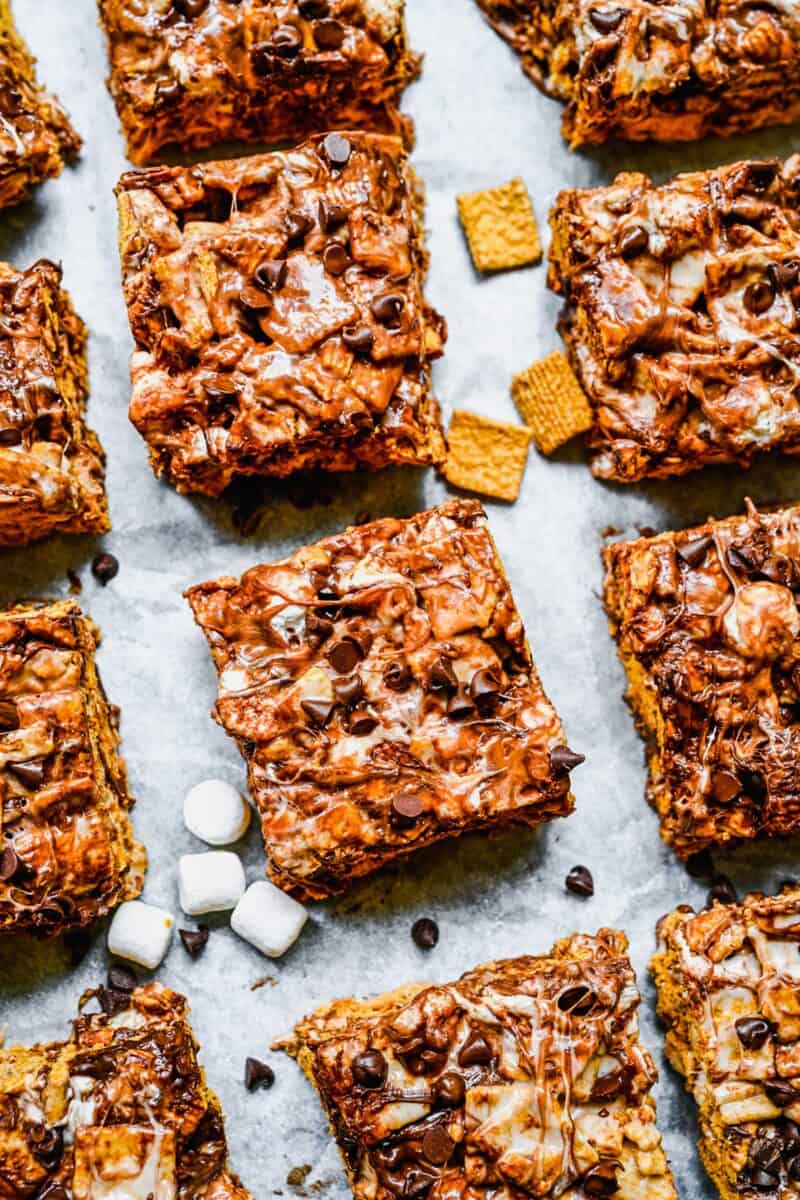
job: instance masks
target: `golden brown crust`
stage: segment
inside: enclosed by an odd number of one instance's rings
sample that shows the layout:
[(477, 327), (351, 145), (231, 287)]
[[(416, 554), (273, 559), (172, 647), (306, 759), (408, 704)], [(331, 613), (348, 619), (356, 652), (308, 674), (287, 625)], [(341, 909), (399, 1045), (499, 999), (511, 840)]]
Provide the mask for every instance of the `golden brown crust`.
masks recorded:
[(657, 1074), (649, 1056), (639, 1044), (636, 1012), (640, 999), (623, 935), (607, 928), (593, 937), (577, 934), (556, 944), (549, 955), (523, 957), (484, 964), (450, 985), (411, 985), (364, 1002), (342, 1000), (326, 1005), (299, 1023), (285, 1048), (296, 1057), (318, 1090), (341, 1149), (356, 1200), (384, 1200), (417, 1194), (435, 1200), (521, 1200), (526, 1197), (617, 1195), (625, 1200), (675, 1200), (676, 1192), (660, 1142), (650, 1090)]
[(229, 1169), (222, 1111), (197, 1060), (197, 1045), (188, 1022), (186, 999), (154, 982), (130, 992), (99, 990), (103, 1012), (78, 1017), (67, 1042), (0, 1052), (0, 1200), (29, 1200), (33, 1196), (58, 1200), (100, 1200), (118, 1182), (125, 1195), (160, 1200), (250, 1200), (249, 1194)]
[(684, 858), (707, 847), (799, 832), (800, 780), (797, 769), (800, 738), (800, 507), (758, 513), (751, 504), (746, 514), (684, 531), (610, 545), (605, 550), (605, 604), (629, 681), (628, 697), (649, 749), (650, 771), (648, 794), (661, 819), (662, 837)]
[(292, 151), (185, 168), (160, 168), (126, 174), (119, 183), (120, 243), (126, 299), (137, 350), (132, 358), (132, 420), (148, 442), (155, 471), (166, 472), (179, 489), (218, 495), (238, 475), (285, 475), (307, 466), (336, 470), (397, 464), (436, 465), (445, 457), (438, 407), (429, 387), (429, 361), (443, 351), (446, 324), (426, 303), (422, 290), (426, 261), (422, 243), (420, 191), (398, 139), (358, 133), (318, 135)]
[(322, 129), (349, 128), (399, 134), (410, 142), (413, 126), (396, 108), (403, 90), (418, 74), (421, 60), (407, 48), (403, 0), (198, 0), (174, 4), (160, 0), (99, 0), (101, 19), (108, 35), (111, 65), (110, 88), (120, 115), (131, 160), (138, 164), (152, 162), (167, 145), (198, 148), (227, 140), (278, 143), (296, 141)]
[(260, 811), (272, 877), (278, 885), (301, 896), (323, 897), (345, 889), (358, 877), (432, 842), (468, 831), (537, 823), (572, 811), (568, 772), (581, 758), (566, 749), (560, 721), (542, 689), (515, 605), (479, 503), (460, 499), (406, 520), (388, 519), (352, 528), (301, 550), (285, 561), (251, 569), (240, 580), (224, 578), (192, 588), (186, 595), (210, 645), (220, 677), (215, 717), (238, 742), (248, 763), (251, 792)]
[(43, 259), (24, 272), (0, 262), (0, 542), (0, 547), (23, 544), (53, 533), (101, 533), (110, 529), (104, 485), (104, 455), (96, 435), (85, 423), (88, 378), (86, 362), (86, 328), (73, 309), (67, 292), (61, 287), (61, 268)]
[(124, 762), (118, 755), (119, 734), (94, 663), (99, 632), (72, 600), (20, 605), (0, 613), (0, 809), (2, 833), (0, 876), (0, 930), (56, 933), (90, 923), (141, 891), (146, 860), (143, 848), (134, 842), (128, 811), (132, 805)]
[(470, 491), (508, 501), (514, 501), (518, 497), (527, 459), (531, 432), (527, 427), (493, 420), (478, 414), (456, 409), (453, 413), (448, 431), (448, 456), (442, 468), (443, 475), (452, 485)]
[(467, 238), (473, 262), (477, 270), (487, 272), (510, 269), (539, 262), (542, 256), (542, 248), (537, 224), (530, 197), (522, 179), (515, 178), (507, 183), (494, 188), (457, 196), (459, 216)]

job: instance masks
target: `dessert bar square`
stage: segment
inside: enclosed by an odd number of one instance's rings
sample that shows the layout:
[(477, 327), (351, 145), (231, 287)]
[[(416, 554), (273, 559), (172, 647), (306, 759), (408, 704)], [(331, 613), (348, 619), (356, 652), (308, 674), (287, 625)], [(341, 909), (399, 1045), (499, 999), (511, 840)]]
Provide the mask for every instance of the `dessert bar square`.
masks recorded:
[(55, 97), (46, 93), (38, 83), (35, 71), (35, 61), (15, 28), (9, 0), (0, 0), (0, 208), (18, 204), (26, 198), (32, 186), (48, 178), (59, 175), (64, 164), (77, 156), (81, 146), (81, 139), (72, 127), (67, 115)]
[(677, 1195), (656, 1124), (651, 1089), (657, 1075), (653, 1062), (638, 1040), (637, 1010), (640, 999), (623, 934), (605, 928), (595, 936), (576, 934), (557, 943), (547, 955), (519, 957), (482, 965), (449, 985), (413, 984), (365, 1001), (340, 1000), (321, 1008), (300, 1023), (288, 1048), (317, 1088), (343, 1155), (356, 1200), (425, 1196), (432, 1200), (498, 1195), (520, 1197), (617, 1197), (641, 1200), (675, 1200)]
[(43, 259), (27, 270), (18, 271), (8, 264), (0, 263), (0, 547), (22, 544), (54, 533), (102, 533), (110, 528), (104, 486), (104, 455), (97, 437), (85, 422), (88, 379), (86, 360), (86, 329), (61, 285), (61, 268)]
[(317, 131), (335, 128), (358, 128), (397, 133), (410, 141), (413, 126), (397, 109), (403, 88), (419, 74), (420, 59), (407, 48), (403, 0), (174, 0), (99, 0), (101, 19), (108, 36), (111, 65), (110, 88), (120, 116), (130, 159), (140, 165), (154, 160), (165, 147), (200, 148), (226, 140), (255, 140), (268, 143), (295, 141)]
[(800, 117), (800, 15), (794, 3), (767, 5), (655, 3), (650, 0), (604, 0), (477, 0), (492, 26), (520, 56), (524, 70), (544, 92), (566, 103), (561, 130), (573, 148), (617, 137), (630, 140), (691, 141), (710, 134), (731, 135), (765, 126), (791, 123)]
[(289, 559), (194, 587), (187, 593), (195, 618), (207, 636), (220, 678), (215, 717), (237, 741), (247, 761), (251, 793), (260, 812), (273, 882), (300, 897), (324, 897), (346, 889), (357, 878), (446, 836), (513, 825), (532, 825), (572, 811), (568, 772), (583, 759), (566, 747), (560, 720), (544, 693), (480, 503), (461, 499), (405, 520), (390, 518), (355, 527), (298, 551)]
[(237, 475), (284, 475), (308, 467), (338, 470), (394, 464), (434, 465), (445, 457), (439, 410), (429, 388), (429, 361), (443, 350), (445, 322), (427, 306), (422, 291), (426, 262), (421, 229), (421, 195), (398, 138), (349, 132), (316, 137), (291, 151), (184, 168), (156, 168), (123, 176), (118, 188), (124, 288), (136, 350), (133, 356), (131, 418), (148, 443), (154, 471), (167, 474), (180, 490), (220, 494)]
[(648, 744), (649, 768), (648, 797), (660, 816), (663, 839), (682, 857), (737, 841), (800, 832), (800, 555), (800, 506), (761, 512), (749, 505), (745, 514), (684, 531), (610, 545), (605, 549), (605, 603), (629, 682), (628, 697), (638, 725)]
[(800, 1171), (800, 1068), (798, 1012), (800, 1008), (800, 888), (788, 887), (779, 896), (748, 895), (741, 904), (715, 904), (698, 915), (684, 905), (659, 921), (659, 946), (651, 965), (658, 990), (658, 1011), (667, 1027), (666, 1050), (670, 1062), (683, 1077), (698, 1106), (700, 1156), (722, 1200), (761, 1196), (788, 1197), (796, 1195)]
[(69, 1040), (56, 1044), (0, 1049), (0, 1155), (2, 1196), (14, 1200), (35, 1196), (47, 1200), (175, 1200), (180, 1197), (214, 1200), (249, 1200), (249, 1194), (229, 1168), (223, 1115), (217, 1097), (208, 1089), (189, 1022), (187, 1000), (156, 982), (132, 989), (103, 988), (83, 996), (81, 1008), (93, 994), (100, 999), (103, 1011), (77, 1016)]
[(758, 453), (771, 449), (800, 454), (800, 215), (800, 155), (786, 161), (747, 161), (707, 171), (681, 175), (659, 186), (638, 172), (620, 175), (610, 187), (562, 191), (553, 210), (549, 283), (566, 300), (559, 325), (573, 366), (592, 407), (593, 422), (588, 441), (595, 475), (622, 482), (681, 474), (709, 464), (734, 463), (748, 467)]
[(146, 861), (143, 848), (134, 842), (128, 812), (132, 805), (124, 763), (118, 753), (117, 718), (106, 697), (94, 663), (99, 631), (71, 600), (48, 603), (26, 603), (0, 612), (0, 930), (58, 934), (67, 929), (88, 924), (141, 891)]

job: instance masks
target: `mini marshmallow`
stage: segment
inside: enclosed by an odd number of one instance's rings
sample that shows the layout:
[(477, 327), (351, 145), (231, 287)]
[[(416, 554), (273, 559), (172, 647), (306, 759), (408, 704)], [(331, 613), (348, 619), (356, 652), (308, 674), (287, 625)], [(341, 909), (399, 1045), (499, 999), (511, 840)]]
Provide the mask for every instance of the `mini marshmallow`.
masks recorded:
[(174, 917), (169, 911), (138, 900), (123, 902), (115, 912), (108, 933), (107, 945), (110, 953), (151, 970), (159, 966), (166, 954), (171, 940)]
[(184, 800), (184, 821), (189, 831), (201, 840), (213, 846), (229, 845), (244, 835), (250, 824), (251, 810), (237, 789), (224, 780), (208, 779), (191, 788)]
[(297, 939), (308, 917), (308, 913), (303, 906), (265, 879), (251, 884), (237, 905), (231, 917), (231, 926), (238, 935), (254, 946), (264, 955), (275, 958), (284, 954)]
[(212, 851), (204, 853), (181, 856), (178, 863), (178, 879), (180, 904), (184, 912), (190, 915), (196, 915), (232, 909), (243, 896), (246, 886), (245, 872), (240, 859), (235, 853), (227, 851)]

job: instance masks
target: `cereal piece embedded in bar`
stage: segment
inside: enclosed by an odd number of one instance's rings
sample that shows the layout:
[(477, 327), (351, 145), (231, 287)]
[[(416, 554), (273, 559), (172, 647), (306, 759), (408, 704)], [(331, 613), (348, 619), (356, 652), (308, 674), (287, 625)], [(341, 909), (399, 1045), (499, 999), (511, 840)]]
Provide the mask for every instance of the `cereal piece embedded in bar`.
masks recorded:
[(505, 184), (495, 188), (457, 196), (459, 216), (467, 238), (473, 262), (478, 271), (487, 272), (510, 269), (538, 262), (542, 256), (542, 248), (537, 224), (529, 195), (523, 181), (518, 177)]
[(556, 351), (533, 363), (513, 378), (511, 391), (514, 400), (524, 420), (528, 426), (537, 449), (549, 455), (576, 436), (589, 430), (592, 419), (588, 401), (564, 355)]
[(605, 550), (605, 603), (629, 682), (628, 697), (639, 728), (647, 740), (650, 765), (648, 797), (660, 816), (663, 837), (681, 857), (741, 840), (800, 832), (800, 507), (759, 512), (750, 504), (746, 514), (685, 531), (609, 545)]
[(422, 290), (427, 259), (422, 244), (420, 191), (397, 138), (355, 132), (314, 137), (295, 150), (186, 168), (159, 168), (126, 174), (117, 187), (124, 286), (136, 348), (133, 358), (131, 418), (148, 443), (154, 471), (167, 474), (180, 490), (220, 494), (238, 475), (286, 475), (303, 467), (339, 470), (395, 464), (436, 465), (445, 458), (438, 406), (429, 388), (429, 361), (442, 352), (445, 322), (427, 306)]
[(650, 966), (658, 988), (658, 1011), (667, 1027), (666, 1052), (671, 1063), (685, 1078), (686, 1087), (697, 1101), (700, 1130), (699, 1149), (704, 1164), (722, 1200), (769, 1196), (786, 1200), (797, 1195), (800, 1109), (800, 1024), (800, 888), (788, 887), (779, 896), (748, 895), (741, 905), (716, 903), (698, 915), (684, 905), (659, 921), (659, 946)]
[(274, 883), (300, 897), (324, 897), (344, 890), (357, 878), (439, 839), (471, 831), (537, 823), (572, 811), (568, 772), (583, 759), (566, 747), (560, 721), (544, 693), (480, 503), (455, 500), (406, 520), (386, 519), (349, 529), (301, 550), (287, 560), (193, 587), (187, 594), (196, 619), (208, 638), (220, 678), (215, 717), (237, 741), (248, 762), (250, 790), (259, 810)]
[(72, 600), (22, 604), (0, 613), (0, 932), (21, 931), (53, 934), (91, 923), (141, 891), (146, 860), (143, 848), (134, 842), (128, 812), (132, 805), (124, 763), (118, 754), (119, 734), (94, 663), (99, 631)]
[(81, 146), (81, 139), (72, 127), (67, 115), (55, 97), (46, 93), (38, 83), (35, 71), (35, 61), (15, 27), (9, 0), (0, 0), (0, 208), (15, 205), (26, 199), (32, 187), (46, 179), (60, 174), (64, 164), (77, 156)]
[(443, 476), (454, 486), (504, 500), (514, 501), (518, 496), (526, 463), (531, 433), (526, 427), (497, 421), (462, 410), (454, 410), (448, 433), (448, 456), (442, 469)]
[(594, 418), (588, 440), (596, 476), (621, 482), (676, 475), (716, 462), (749, 465), (758, 453), (771, 449), (800, 454), (800, 195), (800, 155), (786, 161), (741, 162), (713, 170), (681, 175), (660, 186), (636, 172), (620, 175), (610, 187), (562, 191), (551, 216), (550, 285), (566, 299), (559, 326), (574, 369), (588, 397)]
[(67, 1042), (0, 1050), (0, 1192), (5, 1200), (111, 1200), (250, 1200), (249, 1194), (229, 1168), (223, 1115), (217, 1097), (210, 1091), (197, 1058), (197, 1045), (188, 1020), (188, 1006), (184, 997), (154, 982), (130, 991), (112, 988), (96, 991), (103, 1011), (77, 1017)]
[(560, 0), (477, 0), (493, 27), (521, 57), (523, 69), (543, 91), (567, 104), (561, 130), (572, 147), (601, 142), (613, 137), (637, 141), (647, 139), (663, 141), (694, 140), (710, 134), (731, 135), (766, 126), (792, 123), (800, 117), (800, 11), (794, 2), (759, 5), (688, 3), (683, 0)]
[(348, 998), (326, 1005), (299, 1023), (288, 1047), (318, 1090), (339, 1143), (355, 1200), (388, 1200), (416, 1195), (431, 1200), (476, 1200), (479, 1196), (550, 1197), (625, 1197), (634, 1200), (675, 1200), (677, 1195), (656, 1124), (651, 1089), (657, 1075), (653, 1062), (638, 1040), (637, 1010), (640, 998), (623, 934), (603, 928), (596, 936), (576, 934), (555, 944), (549, 955), (521, 957), (483, 964), (451, 984), (407, 986), (363, 1002)]
[(61, 268), (43, 259), (23, 272), (0, 262), (0, 547), (22, 544), (55, 533), (100, 533), (110, 529), (104, 486), (104, 454), (95, 433), (84, 422), (88, 385), (86, 360), (86, 329), (61, 284)]
[(419, 73), (420, 59), (407, 48), (403, 0), (174, 0), (99, 0), (101, 19), (108, 36), (111, 65), (110, 88), (120, 116), (130, 159), (139, 164), (153, 161), (166, 146), (199, 148), (228, 140), (276, 143), (295, 141), (314, 132), (339, 127), (398, 133), (411, 140), (413, 125), (397, 108), (403, 88)]

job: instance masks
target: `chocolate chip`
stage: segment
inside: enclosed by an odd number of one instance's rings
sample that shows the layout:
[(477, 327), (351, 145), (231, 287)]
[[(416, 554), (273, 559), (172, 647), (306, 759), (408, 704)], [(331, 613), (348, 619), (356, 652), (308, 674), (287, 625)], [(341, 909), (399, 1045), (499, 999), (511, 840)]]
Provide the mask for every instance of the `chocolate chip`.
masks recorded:
[(549, 754), (551, 766), (555, 774), (560, 775), (567, 775), (576, 767), (585, 761), (585, 756), (572, 750), (566, 746), (553, 748)]
[(676, 547), (678, 555), (692, 568), (700, 566), (709, 550), (714, 544), (712, 536), (703, 536), (689, 541)]
[(755, 315), (759, 315), (765, 312), (771, 307), (775, 297), (773, 286), (768, 280), (762, 280), (749, 285), (745, 290), (743, 296), (743, 302), (748, 311)]
[(780, 1108), (787, 1107), (796, 1102), (800, 1097), (800, 1095), (791, 1084), (781, 1080), (776, 1080), (765, 1083), (765, 1091), (769, 1099), (775, 1106)]
[(445, 1106), (457, 1106), (463, 1103), (466, 1095), (466, 1085), (463, 1077), (454, 1071), (447, 1071), (440, 1076), (432, 1086), (436, 1101)]
[(352, 151), (352, 146), (348, 139), (337, 133), (330, 133), (324, 139), (322, 145), (331, 166), (340, 169), (348, 164)]
[(447, 1061), (447, 1054), (425, 1045), (416, 1044), (408, 1049), (397, 1053), (406, 1068), (411, 1074), (424, 1076), (437, 1075), (441, 1072)]
[(595, 8), (589, 9), (589, 17), (592, 24), (599, 33), (608, 34), (614, 31), (620, 24), (624, 16), (624, 11), (620, 8), (603, 9)]
[(197, 930), (179, 929), (179, 935), (185, 949), (193, 959), (197, 959), (203, 952), (209, 940), (210, 932), (208, 926), (200, 925)]
[(411, 684), (413, 678), (412, 673), (407, 664), (396, 661), (389, 664), (385, 669), (383, 673), (383, 679), (385, 686), (394, 691), (399, 692), (403, 692), (407, 690)]
[(502, 683), (500, 672), (495, 666), (477, 669), (470, 680), (469, 689), (470, 695), (476, 703), (479, 709), (489, 707), (496, 698), (501, 689)]
[(108, 986), (121, 992), (132, 993), (138, 985), (138, 980), (134, 971), (126, 965), (118, 964), (113, 964), (109, 967), (108, 974)]
[(729, 564), (734, 570), (748, 575), (752, 573), (755, 567), (754, 563), (744, 547), (730, 546), (727, 551), (726, 556)]
[(422, 1153), (427, 1160), (435, 1165), (444, 1165), (452, 1155), (456, 1144), (441, 1125), (434, 1125), (426, 1131), (422, 1143)]
[(377, 719), (366, 709), (357, 709), (350, 714), (348, 721), (348, 731), (355, 736), (366, 736), (374, 730), (378, 723)]
[(714, 880), (707, 896), (707, 907), (711, 907), (714, 901), (724, 904), (736, 904), (738, 900), (735, 888), (729, 879), (723, 875), (718, 875)]
[(42, 761), (32, 760), (33, 761), (13, 763), (6, 762), (6, 770), (13, 775), (25, 786), (29, 788), (36, 788), (41, 784), (44, 774), (44, 767)]
[(721, 804), (729, 804), (741, 794), (742, 788), (740, 781), (737, 775), (729, 771), (722, 770), (714, 773), (712, 778), (711, 795), (715, 801)]
[(119, 563), (116, 557), (109, 553), (100, 553), (93, 560), (91, 566), (92, 573), (104, 588), (109, 582), (115, 578), (119, 570)]
[(359, 327), (345, 327), (342, 331), (342, 340), (345, 346), (354, 353), (369, 354), (374, 344), (374, 336), (370, 328), (366, 326)]
[(772, 1026), (770, 1022), (762, 1017), (746, 1017), (735, 1020), (735, 1028), (738, 1039), (747, 1050), (757, 1050), (763, 1046), (772, 1031)]
[(74, 1073), (94, 1079), (105, 1079), (115, 1074), (117, 1070), (117, 1064), (112, 1056), (101, 1053), (86, 1059), (73, 1060)]
[(19, 445), (22, 440), (22, 434), (20, 430), (13, 428), (0, 429), (0, 446), (8, 446)]
[(285, 24), (277, 27), (272, 33), (268, 42), (268, 47), (273, 54), (283, 58), (294, 58), (299, 52), (303, 43), (302, 34), (296, 26)]
[(464, 1067), (489, 1064), (493, 1059), (494, 1054), (490, 1045), (486, 1039), (480, 1032), (473, 1030), (459, 1051), (458, 1056), (458, 1064)]
[(592, 875), (590, 871), (587, 867), (581, 865), (577, 865), (570, 870), (565, 879), (565, 886), (567, 890), (576, 895), (583, 897), (591, 897), (594, 893), (594, 884)]
[(748, 768), (743, 768), (740, 773), (742, 787), (747, 797), (756, 803), (762, 804), (767, 800), (768, 794), (768, 789), (764, 778), (758, 771)]
[(629, 260), (639, 255), (647, 250), (649, 245), (649, 236), (647, 230), (642, 226), (634, 226), (623, 233), (619, 241), (619, 252), (623, 259)]
[(263, 1088), (271, 1088), (275, 1081), (274, 1071), (269, 1065), (253, 1057), (247, 1057), (245, 1064), (245, 1071), (244, 1082), (247, 1090), (251, 1092)]
[(173, 5), (176, 10), (184, 16), (193, 19), (201, 15), (207, 9), (209, 0), (173, 0)]
[(405, 297), (403, 293), (395, 292), (385, 294), (374, 299), (371, 305), (371, 312), (375, 319), (381, 324), (388, 327), (396, 326), (405, 306)]
[(130, 993), (112, 988), (101, 988), (99, 998), (103, 1011), (109, 1016), (114, 1016), (126, 1011), (130, 1006), (131, 1000)]
[(364, 689), (362, 681), (358, 675), (351, 675), (346, 677), (334, 679), (333, 684), (333, 689), (338, 701), (349, 707), (356, 705), (364, 696)]
[(407, 828), (413, 826), (424, 811), (424, 805), (418, 796), (412, 793), (400, 793), (391, 799), (392, 817), (395, 824), (401, 828)]
[(705, 849), (690, 856), (686, 861), (686, 867), (689, 874), (694, 878), (706, 879), (712, 877), (714, 873), (713, 863), (709, 849)]
[(342, 45), (345, 35), (345, 28), (337, 19), (326, 19), (317, 21), (313, 28), (313, 34), (317, 46), (326, 49), (337, 49)]
[(341, 674), (349, 674), (364, 657), (366, 652), (362, 642), (355, 634), (346, 634), (330, 645), (327, 651), (327, 658), (334, 670)]
[(318, 216), (318, 223), (322, 232), (329, 232), (339, 227), (348, 221), (348, 212), (344, 207), (328, 203), (321, 199), (318, 202), (317, 214)]
[(40, 1126), (31, 1131), (32, 1152), (36, 1158), (48, 1172), (55, 1172), (61, 1161), (64, 1147), (63, 1132), (61, 1128)]
[(299, 0), (298, 7), (301, 16), (307, 19), (315, 19), (327, 16), (329, 9), (328, 0)]
[(352, 264), (352, 260), (345, 247), (340, 242), (331, 242), (325, 247), (322, 257), (324, 267), (328, 273), (336, 277), (342, 275)]
[(590, 1168), (582, 1178), (581, 1183), (584, 1193), (590, 1197), (607, 1197), (613, 1195), (620, 1189), (616, 1176), (617, 1164), (613, 1162), (600, 1162)]
[(411, 933), (413, 940), (418, 947), (425, 950), (429, 950), (433, 948), (437, 945), (439, 938), (439, 931), (438, 924), (431, 918), (422, 917), (416, 920), (412, 926)]
[(763, 192), (773, 183), (779, 170), (780, 164), (772, 159), (759, 162), (750, 162), (745, 165), (750, 184), (755, 191)]
[(440, 655), (433, 663), (428, 674), (428, 689), (432, 691), (453, 692), (458, 688), (458, 682), (449, 659)]
[(800, 263), (792, 261), (785, 263), (771, 263), (767, 268), (767, 275), (775, 291), (789, 290), (796, 284), (800, 270)]
[(313, 221), (310, 217), (303, 213), (298, 211), (294, 211), (288, 214), (285, 223), (286, 232), (289, 242), (295, 242), (301, 240), (313, 227)]
[(469, 715), (475, 711), (475, 704), (468, 694), (460, 685), (456, 691), (450, 698), (447, 705), (447, 715), (453, 719), (457, 719), (465, 717)]
[(282, 287), (286, 281), (287, 273), (287, 261), (282, 259), (268, 259), (260, 263), (253, 273), (253, 278), (259, 287), (267, 291), (273, 291)]
[(351, 1064), (351, 1068), (354, 1081), (363, 1088), (373, 1089), (381, 1087), (386, 1079), (388, 1071), (388, 1064), (383, 1054), (378, 1050), (368, 1050), (357, 1056)]
[(585, 985), (577, 985), (566, 989), (560, 994), (557, 1000), (558, 1008), (563, 1012), (578, 1016), (583, 1016), (589, 1013), (594, 1006), (596, 999), (594, 992)]
[(591, 1090), (590, 1100), (592, 1103), (613, 1098), (624, 1089), (626, 1082), (626, 1072), (621, 1069), (616, 1069), (597, 1076)]
[(314, 609), (309, 609), (306, 614), (305, 628), (307, 636), (318, 645), (332, 635), (335, 627), (333, 620), (327, 618), (320, 614), (318, 610)]
[(12, 701), (0, 700), (0, 733), (17, 730), (20, 726), (19, 712), (16, 703)]
[(323, 700), (312, 700), (301, 700), (301, 707), (307, 716), (312, 725), (319, 727), (323, 727), (327, 722), (333, 710), (334, 705), (330, 702)]

